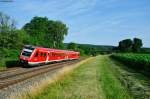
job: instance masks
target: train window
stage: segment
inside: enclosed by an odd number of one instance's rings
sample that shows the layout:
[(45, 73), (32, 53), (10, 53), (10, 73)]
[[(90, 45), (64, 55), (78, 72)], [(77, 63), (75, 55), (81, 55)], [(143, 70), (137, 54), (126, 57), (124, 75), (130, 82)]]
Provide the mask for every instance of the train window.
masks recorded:
[(52, 53), (52, 56), (56, 56), (56, 53)]
[(41, 58), (43, 55), (42, 51), (40, 54)]
[(54, 56), (57, 56), (57, 53), (54, 53)]
[(47, 56), (45, 52), (44, 55), (45, 58)]
[(61, 56), (61, 53), (56, 54), (59, 56)]
[(35, 57), (38, 57), (38, 52), (36, 52)]
[(62, 52), (61, 56), (65, 56), (64, 52), (63, 54)]
[(52, 53), (52, 56), (54, 56), (54, 53)]
[(60, 56), (60, 54), (58, 53), (56, 53), (56, 56)]

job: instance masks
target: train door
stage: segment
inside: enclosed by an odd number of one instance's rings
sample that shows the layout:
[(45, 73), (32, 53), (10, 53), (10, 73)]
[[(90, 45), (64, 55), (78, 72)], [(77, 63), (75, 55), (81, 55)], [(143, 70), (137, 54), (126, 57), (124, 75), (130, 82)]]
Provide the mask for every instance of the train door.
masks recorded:
[(57, 60), (61, 60), (61, 53), (59, 51), (57, 54)]
[(60, 53), (56, 52), (54, 54), (54, 60), (57, 61), (59, 60), (59, 54)]
[(63, 61), (64, 60), (66, 55), (65, 54), (63, 51), (62, 56)]
[(43, 57), (43, 61), (45, 61), (46, 63), (47, 57), (47, 52), (44, 52)]
[(47, 52), (46, 61), (47, 64), (49, 61), (49, 56), (50, 52)]
[(55, 60), (58, 61), (60, 57), (58, 52), (56, 52), (55, 55)]
[(43, 56), (43, 52), (40, 51), (39, 54), (39, 62), (42, 62), (43, 58), (42, 60)]
[(40, 53), (40, 57), (39, 58), (40, 62), (45, 62), (45, 60), (46, 60), (44, 56), (44, 52), (42, 50)]
[(55, 52), (52, 52), (51, 55), (51, 59), (52, 61), (56, 59), (55, 56)]
[(52, 61), (53, 59), (52, 52), (49, 52), (48, 56), (48, 58), (49, 56), (48, 61)]
[(38, 49), (33, 56), (33, 62), (38, 62), (39, 60), (39, 54)]
[(68, 60), (68, 53), (65, 53), (65, 59)]

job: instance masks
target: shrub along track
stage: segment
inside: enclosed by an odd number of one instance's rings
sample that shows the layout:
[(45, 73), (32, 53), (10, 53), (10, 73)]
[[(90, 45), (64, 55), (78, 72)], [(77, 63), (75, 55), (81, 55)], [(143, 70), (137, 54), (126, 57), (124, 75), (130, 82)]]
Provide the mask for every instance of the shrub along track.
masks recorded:
[(74, 64), (84, 59), (78, 59), (80, 60), (75, 60), (63, 62), (55, 63), (56, 64), (51, 64), (43, 66), (41, 66), (30, 68), (15, 68), (3, 71), (0, 72), (0, 89), (1, 89), (5, 88), (9, 86), (25, 80), (38, 75), (51, 71), (56, 70), (60, 68), (63, 68), (64, 66)]

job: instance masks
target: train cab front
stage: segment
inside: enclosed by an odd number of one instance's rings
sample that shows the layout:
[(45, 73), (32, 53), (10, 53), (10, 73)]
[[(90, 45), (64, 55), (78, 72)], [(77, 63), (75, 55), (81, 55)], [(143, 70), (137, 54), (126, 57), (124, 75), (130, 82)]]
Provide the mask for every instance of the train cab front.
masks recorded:
[(28, 65), (28, 58), (24, 58), (26, 57), (20, 55), (19, 59), (20, 57), (20, 63), (24, 65)]
[(19, 57), (20, 63), (25, 66), (26, 66), (30, 65), (28, 63), (30, 60), (31, 55), (33, 51), (33, 50), (25, 48), (24, 48), (21, 53)]

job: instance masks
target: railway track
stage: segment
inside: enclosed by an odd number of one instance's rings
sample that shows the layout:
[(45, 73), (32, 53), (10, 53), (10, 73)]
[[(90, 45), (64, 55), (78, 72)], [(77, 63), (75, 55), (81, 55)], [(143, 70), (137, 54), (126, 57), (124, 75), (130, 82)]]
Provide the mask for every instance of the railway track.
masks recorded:
[(0, 89), (1, 89), (5, 88), (9, 86), (25, 80), (33, 77), (47, 72), (56, 70), (62, 68), (67, 65), (68, 66), (72, 64), (76, 63), (84, 59), (78, 59), (80, 60), (75, 60), (63, 62), (61, 62), (53, 64), (46, 65), (30, 68), (20, 68), (10, 69), (5, 71), (1, 71), (0, 74)]

